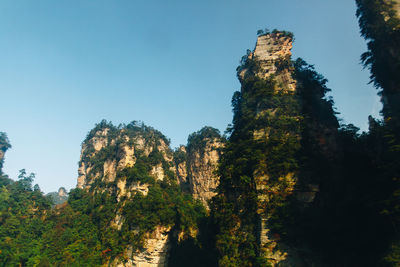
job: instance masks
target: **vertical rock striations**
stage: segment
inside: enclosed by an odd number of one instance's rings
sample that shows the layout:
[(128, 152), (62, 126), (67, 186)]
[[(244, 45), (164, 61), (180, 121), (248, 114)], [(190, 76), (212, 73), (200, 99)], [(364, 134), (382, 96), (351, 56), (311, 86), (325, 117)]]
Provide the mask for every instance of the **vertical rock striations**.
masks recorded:
[[(243, 266), (269, 264), (273, 265), (286, 264), (290, 266), (310, 266), (316, 262), (303, 243), (294, 245), (289, 239), (293, 238), (295, 216), (312, 206), (318, 194), (320, 178), (311, 170), (302, 169), (311, 158), (316, 158), (313, 152), (318, 151), (318, 156), (331, 154), (335, 139), (334, 135), (338, 124), (332, 108), (332, 103), (324, 99), (325, 93), (330, 90), (325, 86), (326, 80), (300, 59), (295, 62), (291, 61), (292, 34), (288, 32), (280, 32), (275, 30), (271, 33), (263, 33), (258, 37), (255, 50), (248, 52), (237, 69), (241, 87), (240, 92), (235, 92), (232, 101), (234, 116), (229, 139), (223, 151), (219, 170), (220, 184), (216, 198), (213, 202), (212, 213), (219, 228), (217, 239), (217, 248), (220, 254), (219, 264), (223, 266), (238, 264)], [(329, 122), (322, 123), (327, 117)]]
[[(169, 147), (169, 141), (159, 132), (143, 125), (139, 126), (132, 124), (120, 129), (104, 123), (91, 131), (82, 146), (81, 157), (79, 164), (77, 187), (84, 189), (93, 188), (92, 184), (96, 182), (114, 183), (118, 175), (118, 171), (134, 166), (138, 157), (150, 158), (151, 171), (149, 172), (158, 180), (163, 180), (172, 165), (172, 152)], [(121, 192), (126, 192), (127, 190), (119, 188)], [(117, 183), (122, 179), (118, 179)]]
[(187, 146), (180, 146), (174, 153), (175, 170), (180, 186), (182, 190), (191, 194), (193, 198), (201, 201), (206, 208), (208, 208), (208, 202), (212, 197), (216, 195), (216, 189), (219, 183), (219, 177), (217, 174), (218, 163), (220, 158), (221, 149), (224, 145), (224, 141), (217, 129), (207, 126), (189, 136)]
[[(129, 223), (124, 215), (124, 209), (130, 201), (134, 201), (135, 194), (146, 196), (155, 181), (174, 181), (172, 150), (169, 147), (169, 141), (159, 132), (142, 124), (133, 123), (120, 127), (116, 127), (104, 121), (90, 131), (82, 146), (81, 158), (79, 164), (79, 174), (77, 187), (99, 195), (105, 192), (116, 199), (114, 210), (114, 219), (109, 222), (109, 226), (120, 231), (126, 228)], [(124, 256), (113, 259), (111, 265), (116, 266), (165, 266), (169, 245), (168, 237), (171, 227), (158, 225), (154, 230), (143, 233), (143, 243), (140, 249), (134, 249), (128, 246), (124, 251)], [(143, 231), (143, 229), (138, 229), (134, 231)]]
[[(285, 165), (284, 159), (270, 160), (274, 157), (279, 157), (278, 153), (283, 153), (282, 149), (288, 150), (285, 156), (290, 159), (298, 149), (300, 140), (300, 123), (302, 119), (299, 113), (296, 92), (296, 82), (293, 76), (293, 70), (290, 66), (291, 59), (292, 35), (284, 32), (275, 32), (270, 34), (263, 34), (258, 37), (255, 49), (248, 56), (247, 62), (251, 63), (243, 66), (239, 74), (241, 81), (244, 85), (251, 79), (256, 78), (262, 81), (267, 81), (271, 83), (265, 86), (271, 90), (265, 97), (270, 98), (265, 100), (255, 98), (253, 89), (242, 86), (242, 97), (256, 102), (253, 117), (247, 123), (251, 124), (250, 130), (253, 136), (251, 141), (255, 146), (264, 147), (262, 152), (265, 156), (260, 156), (249, 174), (253, 177), (257, 194), (257, 213), (259, 217), (259, 228), (257, 236), (260, 248), (260, 255), (266, 258), (273, 265), (287, 259), (287, 252), (278, 246), (278, 239), (272, 235), (269, 223), (276, 215), (272, 211), (277, 209), (289, 195), (293, 194), (298, 178), (298, 173), (288, 160)], [(280, 170), (274, 170), (268, 165), (283, 164)], [(291, 106), (292, 110), (280, 103), (285, 101)], [(283, 124), (278, 124), (283, 118), (287, 121)]]
[(296, 87), (296, 83), (292, 76), (288, 63), (289, 63), (291, 56), (291, 52), (293, 39), (291, 33), (281, 32), (276, 32), (272, 34), (264, 34), (259, 36), (256, 43), (256, 46), (253, 52), (249, 52), (246, 60), (249, 60), (258, 65), (257, 70), (253, 68), (255, 66), (244, 65), (239, 68), (239, 78), (242, 80), (252, 75), (254, 75), (262, 79), (266, 79), (274, 75), (274, 79), (276, 82), (275, 90), (294, 91)]
[[(110, 123), (103, 121), (90, 131), (82, 146), (77, 187), (92, 195), (100, 213), (108, 213), (108, 219), (104, 224), (114, 234), (124, 236), (129, 239), (124, 241), (123, 250), (118, 256), (110, 257), (109, 262), (112, 266), (166, 266), (169, 259), (169, 251), (171, 247), (171, 242), (180, 242), (188, 238), (192, 240), (198, 235), (197, 222), (198, 218), (206, 215), (203, 207), (192, 199), (190, 195), (199, 200), (206, 206), (209, 199), (215, 195), (215, 190), (218, 184), (218, 178), (215, 173), (219, 156), (218, 150), (222, 145), (222, 140), (217, 129), (207, 127), (189, 136), (187, 148), (182, 146), (174, 152), (169, 148), (169, 142), (161, 133), (150, 127), (134, 122), (130, 124), (116, 127)], [(104, 251), (114, 251), (108, 248)]]
[(201, 200), (204, 205), (208, 208), (208, 202), (212, 197), (216, 195), (216, 189), (219, 183), (219, 178), (216, 173), (220, 156), (220, 150), (223, 146), (223, 141), (218, 130), (211, 127), (205, 127), (197, 132), (190, 135), (188, 139), (187, 154), (187, 174), (188, 172), (187, 180), (189, 191), (195, 199)]

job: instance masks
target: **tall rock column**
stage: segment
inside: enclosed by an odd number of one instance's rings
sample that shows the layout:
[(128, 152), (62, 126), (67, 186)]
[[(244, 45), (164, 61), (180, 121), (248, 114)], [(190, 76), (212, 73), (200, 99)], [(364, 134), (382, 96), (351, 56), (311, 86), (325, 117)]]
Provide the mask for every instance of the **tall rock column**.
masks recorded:
[[(244, 266), (260, 264), (260, 261), (274, 265), (286, 259), (288, 252), (282, 248), (279, 235), (282, 230), (281, 214), (289, 196), (293, 194), (298, 177), (296, 153), (300, 150), (300, 139), (302, 118), (300, 114), (300, 105), (296, 89), (296, 82), (292, 75), (294, 70), (291, 59), (292, 33), (273, 31), (275, 32), (259, 35), (254, 52), (250, 50), (238, 68), (238, 76), (241, 83), (241, 91), (235, 93), (232, 100), (234, 114), (230, 137), (223, 152), (219, 172), (221, 176), (219, 191), (215, 201), (215, 209), (214, 216), (218, 218), (220, 233), (217, 238), (217, 248), (221, 254), (220, 265), (229, 265), (239, 263)], [(244, 248), (249, 248), (247, 252)]]
[[(77, 187), (91, 193), (93, 197), (106, 195), (111, 199), (116, 200), (113, 207), (113, 217), (108, 223), (107, 227), (131, 236), (139, 236), (140, 228), (130, 229), (129, 220), (123, 214), (130, 210), (126, 209), (138, 194), (145, 198), (157, 183), (163, 181), (174, 178), (173, 170), (173, 156), (167, 139), (158, 131), (150, 127), (133, 122), (127, 125), (116, 127), (105, 121), (103, 121), (90, 131), (82, 145), (81, 158), (79, 164)], [(138, 266), (147, 267), (166, 266), (170, 247), (169, 237), (172, 226), (156, 225), (153, 231), (148, 231), (142, 234), (143, 243), (140, 248), (133, 249), (131, 245), (126, 246), (123, 253), (109, 262), (109, 266)]]
[[(271, 234), (272, 229), (269, 223), (274, 217), (277, 209), (284, 204), (286, 197), (293, 194), (295, 185), (297, 181), (297, 172), (292, 160), (296, 161), (293, 154), (299, 149), (300, 139), (300, 123), (302, 119), (297, 108), (296, 83), (292, 76), (293, 70), (290, 66), (292, 42), (292, 37), (282, 32), (262, 35), (258, 37), (255, 50), (249, 54), (248, 60), (253, 62), (259, 67), (252, 70), (254, 76), (264, 80), (268, 80), (274, 84), (267, 101), (257, 100), (257, 107), (253, 122), (256, 126), (252, 129), (254, 142), (260, 147), (264, 147), (263, 154), (254, 168), (253, 175), (258, 198), (259, 232), (260, 252), (262, 256), (267, 258), (270, 263), (275, 264), (286, 259), (287, 253), (278, 249), (278, 237)], [(242, 83), (246, 83), (246, 77), (251, 70), (244, 68), (241, 72)], [(253, 94), (242, 86), (242, 94)], [(279, 169), (274, 169), (273, 165), (280, 165)], [(296, 105), (291, 107), (287, 105)], [(286, 105), (282, 104), (287, 101)], [(287, 157), (286, 159), (279, 157)]]
[(200, 200), (207, 209), (208, 207), (208, 202), (212, 197), (216, 195), (216, 189), (219, 183), (219, 176), (217, 175), (217, 171), (220, 155), (224, 142), (218, 130), (211, 127), (207, 126), (189, 136), (187, 147), (181, 146), (174, 154), (174, 159), (177, 177), (182, 190), (191, 194), (196, 199)]
[(208, 202), (212, 197), (216, 195), (215, 191), (219, 183), (219, 178), (216, 173), (217, 168), (220, 155), (219, 150), (223, 145), (220, 138), (210, 138), (204, 140), (205, 142), (201, 148), (194, 149), (190, 149), (188, 155), (189, 188), (193, 198), (201, 200), (204, 205), (208, 208)]

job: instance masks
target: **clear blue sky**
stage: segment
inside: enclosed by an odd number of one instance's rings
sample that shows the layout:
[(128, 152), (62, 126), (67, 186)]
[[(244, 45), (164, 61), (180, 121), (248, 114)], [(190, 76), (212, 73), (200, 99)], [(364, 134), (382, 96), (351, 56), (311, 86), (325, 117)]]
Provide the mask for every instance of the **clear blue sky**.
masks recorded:
[(173, 147), (186, 143), (188, 135), (206, 125), (212, 126), (224, 131), (232, 116), (230, 102), (233, 91), (240, 89), (235, 70), (246, 49), (254, 49), (257, 30), (263, 28), (289, 30), (295, 33), (294, 58), (301, 56), (328, 79), (337, 108), (345, 122), (367, 129), (367, 115), (378, 115), (380, 107), (375, 88), (367, 84), (369, 74), (359, 63), (360, 54), (366, 50), (365, 41), (360, 38), (355, 12), (355, 2), (350, 0), (323, 1), (319, 0), (262, 0), (155, 1), (47, 0), (2, 0), (0, 4), (0, 130), (7, 133), (13, 147), (7, 152), (4, 171), (12, 178), (16, 179), (19, 168), (36, 173), (36, 182), (45, 192), (56, 191), (61, 185), (69, 189), (75, 186), (81, 143), (90, 129), (103, 118), (116, 124), (139, 120), (158, 129), (171, 139)]

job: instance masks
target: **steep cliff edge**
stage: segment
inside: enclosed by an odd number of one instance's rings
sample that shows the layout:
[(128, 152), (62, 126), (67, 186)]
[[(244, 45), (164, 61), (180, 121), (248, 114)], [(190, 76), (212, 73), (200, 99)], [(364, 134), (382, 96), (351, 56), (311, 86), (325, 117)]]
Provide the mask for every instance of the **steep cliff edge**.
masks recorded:
[(216, 189), (219, 183), (219, 178), (217, 174), (217, 169), (220, 156), (220, 151), (223, 146), (224, 141), (218, 130), (211, 127), (205, 127), (189, 136), (187, 147), (180, 147), (176, 154), (176, 172), (180, 180), (181, 188), (191, 194), (193, 198), (198, 199), (208, 208), (208, 202), (212, 197), (216, 195)]
[[(169, 146), (169, 140), (159, 132), (152, 128), (135, 122), (121, 127), (116, 127), (104, 121), (92, 129), (82, 145), (81, 159), (79, 163), (79, 174), (77, 187), (88, 191), (95, 195), (107, 194), (115, 199), (113, 210), (114, 214), (112, 220), (108, 222), (109, 226), (121, 232), (130, 232), (129, 217), (126, 210), (135, 197), (146, 198), (157, 183), (175, 184), (175, 178), (172, 152)], [(141, 229), (133, 230), (141, 232), (142, 244), (134, 248), (128, 244), (123, 253), (124, 257), (118, 257), (112, 260), (112, 265), (119, 266), (162, 266), (166, 264), (169, 246), (168, 241), (168, 235), (173, 225), (169, 224), (165, 225), (158, 224), (145, 231)], [(133, 212), (138, 212), (135, 207)]]
[(291, 61), (291, 52), (293, 36), (290, 32), (272, 31), (274, 32), (260, 32), (254, 51), (248, 51), (237, 70), (242, 89), (235, 93), (232, 99), (234, 115), (230, 135), (222, 154), (219, 172), (221, 185), (218, 189), (218, 193), (212, 204), (212, 215), (220, 229), (217, 235), (217, 248), (220, 253), (219, 265), (226, 266), (237, 264), (242, 266), (263, 264), (297, 266), (310, 266), (319, 262), (306, 243), (297, 238), (300, 231), (296, 221), (314, 206), (320, 189), (321, 179), (320, 173), (308, 168), (317, 158), (324, 166), (329, 165), (329, 157), (333, 158), (335, 141), (338, 124), (331, 103), (325, 97), (325, 93), (330, 90), (325, 86), (326, 80), (302, 60)]
[(223, 144), (219, 138), (211, 138), (205, 140), (203, 150), (193, 148), (189, 146), (188, 149), (188, 163), (190, 191), (193, 197), (202, 201), (205, 206), (208, 206), (207, 202), (217, 193), (215, 191), (219, 183), (219, 178), (216, 173), (218, 163), (220, 156), (218, 148), (222, 148)]

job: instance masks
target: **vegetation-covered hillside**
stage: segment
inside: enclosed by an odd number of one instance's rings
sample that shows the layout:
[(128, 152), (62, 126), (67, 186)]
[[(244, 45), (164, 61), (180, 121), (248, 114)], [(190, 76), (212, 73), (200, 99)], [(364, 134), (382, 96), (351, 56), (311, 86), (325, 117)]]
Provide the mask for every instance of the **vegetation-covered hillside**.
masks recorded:
[[(153, 167), (159, 164), (167, 164), (160, 152), (155, 149), (146, 152), (147, 146), (142, 150), (137, 149), (134, 156), (135, 165), (119, 169), (116, 178), (130, 183), (146, 185), (146, 191), (138, 191), (131, 187), (128, 195), (124, 195), (118, 190), (125, 189), (117, 186), (118, 181), (107, 183), (107, 176), (93, 174), (93, 180), (86, 189), (79, 188), (71, 190), (68, 200), (65, 204), (52, 207), (52, 196), (45, 197), (37, 186), (32, 188), (33, 175), (26, 176), (24, 171), (17, 182), (3, 177), (1, 184), (1, 217), (0, 262), (5, 266), (100, 266), (104, 264), (126, 263), (133, 258), (129, 253), (139, 254), (142, 250), (146, 251), (146, 244), (155, 231), (165, 231), (177, 234), (180, 238), (174, 241), (176, 244), (189, 238), (194, 241), (196, 237), (197, 225), (205, 215), (205, 208), (188, 194), (183, 194), (172, 171), (166, 173), (165, 179), (160, 180), (151, 172)], [(158, 144), (158, 137), (166, 140), (160, 133), (144, 125), (129, 124), (120, 131), (133, 137), (144, 137), (149, 146)], [(113, 147), (115, 142), (110, 142), (111, 147), (106, 146), (99, 150), (101, 157), (93, 160), (89, 157), (100, 157), (84, 150), (83, 154), (87, 161), (92, 161), (97, 168), (102, 168), (104, 162), (122, 154), (117, 151), (118, 147)], [(110, 123), (102, 122), (89, 134), (85, 142), (94, 137), (95, 133), (107, 128), (112, 135), (110, 140), (116, 140), (119, 129)], [(172, 250), (176, 255), (185, 258), (177, 244)], [(168, 259), (173, 263), (174, 257)]]

